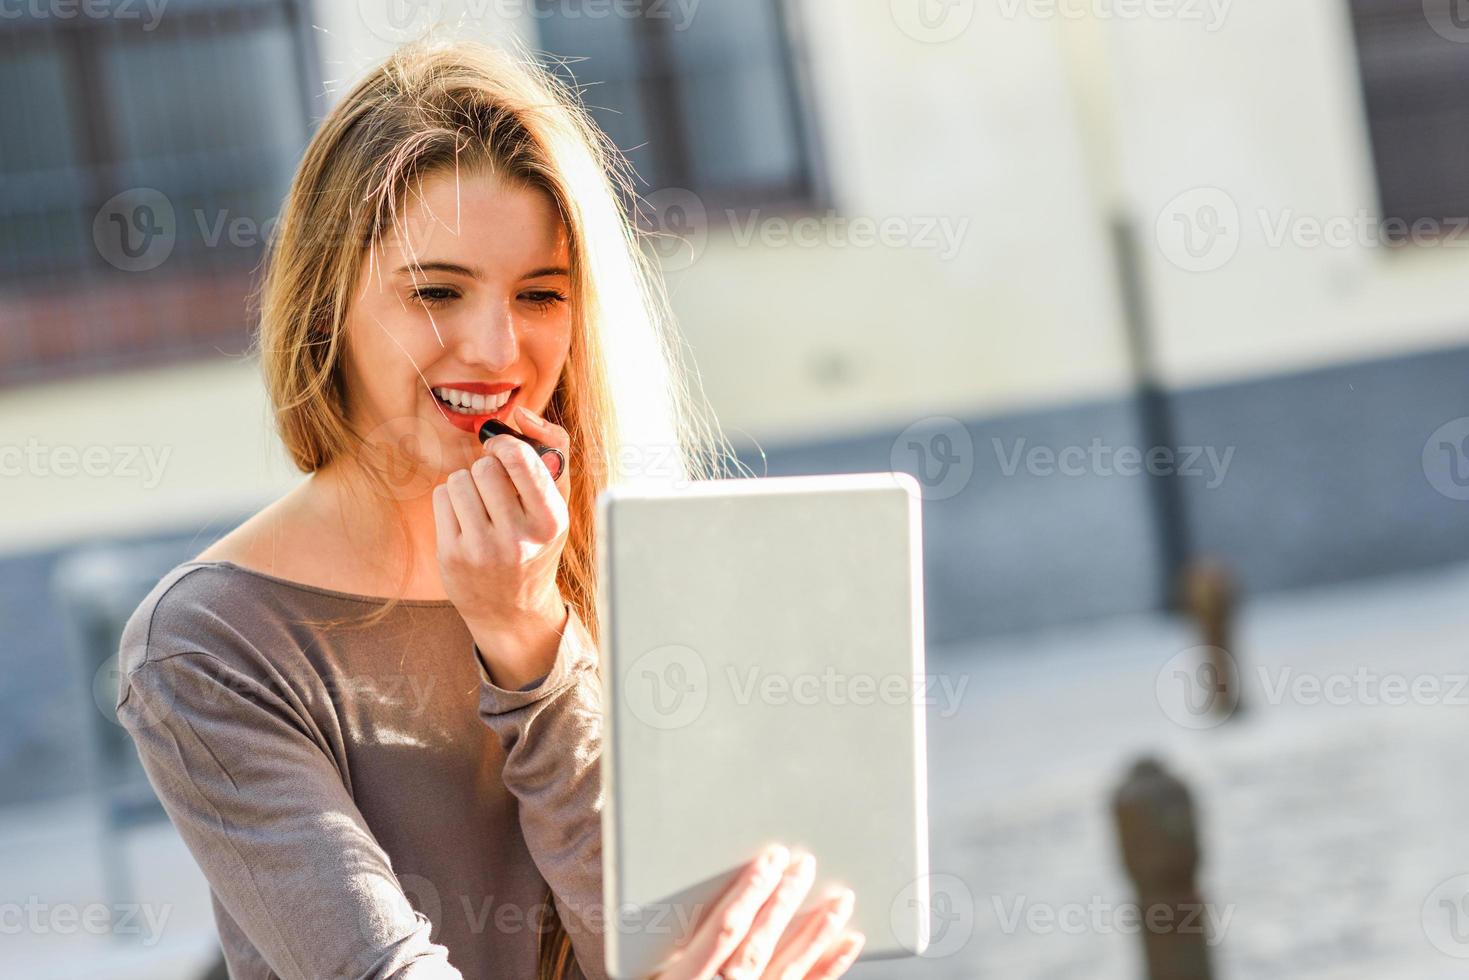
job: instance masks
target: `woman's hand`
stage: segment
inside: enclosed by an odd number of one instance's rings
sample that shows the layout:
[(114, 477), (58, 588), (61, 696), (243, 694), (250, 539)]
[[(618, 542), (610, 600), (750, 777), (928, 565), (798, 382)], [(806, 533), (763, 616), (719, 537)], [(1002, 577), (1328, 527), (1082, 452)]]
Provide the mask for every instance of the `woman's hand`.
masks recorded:
[(514, 690), (545, 674), (551, 668), (568, 611), (555, 579), (569, 526), (570, 439), (565, 430), (520, 408), (515, 419), (521, 431), (564, 455), (562, 471), (554, 482), (545, 464), (527, 443), (510, 435), (495, 435), (484, 444), (483, 453), (469, 468), (455, 471), (432, 492), (437, 536), (437, 556), (446, 593), (466, 622), (495, 684)]
[(753, 980), (759, 978), (824, 980), (844, 975), (860, 953), (865, 937), (844, 929), (852, 910), (852, 893), (848, 889), (793, 921), (794, 914), (805, 898), (814, 879), (815, 863), (810, 854), (795, 856), (777, 844), (744, 868), (695, 928), (672, 967), (659, 974), (655, 980), (708, 980), (719, 975), (728, 980)]

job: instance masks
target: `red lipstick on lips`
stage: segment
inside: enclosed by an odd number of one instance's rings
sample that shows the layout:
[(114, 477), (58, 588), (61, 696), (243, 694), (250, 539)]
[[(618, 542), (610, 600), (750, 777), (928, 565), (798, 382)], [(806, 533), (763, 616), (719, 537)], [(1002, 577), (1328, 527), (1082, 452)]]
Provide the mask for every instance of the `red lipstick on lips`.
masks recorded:
[(473, 413), (462, 413), (445, 404), (433, 393), (432, 388), (450, 388), (475, 394), (492, 395), (514, 390), (518, 386), (511, 383), (501, 383), (467, 382), (439, 383), (431, 386), (428, 394), (446, 420), (459, 429), (471, 433), (476, 433), (486, 420), (493, 418), (502, 419), (507, 418), (512, 408), (513, 398), (507, 400), (505, 405), (495, 412)]
[(493, 413), (461, 413), (446, 405), (432, 392), (432, 388), (451, 388), (476, 394), (491, 395), (513, 390), (518, 386), (508, 383), (489, 384), (480, 382), (462, 382), (430, 386), (429, 394), (442, 414), (450, 423), (467, 432), (473, 432), (482, 443), (499, 434), (511, 435), (530, 445), (545, 462), (553, 480), (559, 479), (564, 467), (564, 457), (560, 450), (540, 444), (529, 436), (512, 428), (504, 420), (510, 413), (513, 397)]

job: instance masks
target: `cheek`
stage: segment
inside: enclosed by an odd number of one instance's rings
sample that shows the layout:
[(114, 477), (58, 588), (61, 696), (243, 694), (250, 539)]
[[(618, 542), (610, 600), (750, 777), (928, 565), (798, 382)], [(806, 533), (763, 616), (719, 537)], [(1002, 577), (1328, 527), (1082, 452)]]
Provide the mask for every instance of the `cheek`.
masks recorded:
[(523, 348), (527, 357), (535, 366), (537, 387), (547, 396), (559, 379), (568, 356), (572, 333), (571, 319), (567, 318), (540, 323), (524, 335)]
[(349, 378), (356, 382), (366, 400), (383, 407), (403, 407), (398, 404), (417, 394), (423, 386), (419, 376), (425, 365), (431, 363), (438, 349), (432, 327), (419, 311), (399, 307), (395, 310), (360, 309), (350, 318), (346, 338), (346, 354), (351, 365)]

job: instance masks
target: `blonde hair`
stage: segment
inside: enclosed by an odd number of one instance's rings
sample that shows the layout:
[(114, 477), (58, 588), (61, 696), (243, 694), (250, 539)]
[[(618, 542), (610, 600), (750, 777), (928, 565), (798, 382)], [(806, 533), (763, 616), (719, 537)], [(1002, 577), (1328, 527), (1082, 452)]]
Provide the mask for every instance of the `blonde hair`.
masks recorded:
[[(471, 42), (430, 39), (402, 47), (358, 82), (333, 108), (310, 141), (283, 206), (258, 294), (258, 352), (280, 435), (296, 466), (309, 474), (344, 456), (371, 459), (372, 446), (347, 423), (342, 367), (344, 320), (364, 259), (401, 220), (399, 211), (410, 189), (429, 175), (482, 166), (507, 180), (546, 191), (559, 209), (569, 235), (573, 328), (567, 364), (544, 416), (567, 429), (571, 442), (570, 528), (557, 578), (563, 595), (597, 638), (594, 503), (610, 482), (694, 480), (722, 475), (733, 458), (702, 400), (677, 340), (661, 284), (625, 203), (632, 200), (630, 172), (623, 159), (591, 122), (574, 89), (538, 65), (530, 55)], [(539, 977), (561, 977), (571, 957), (565, 930), (558, 920), (541, 944)], [(369, 619), (376, 622), (398, 599), (394, 598)]]

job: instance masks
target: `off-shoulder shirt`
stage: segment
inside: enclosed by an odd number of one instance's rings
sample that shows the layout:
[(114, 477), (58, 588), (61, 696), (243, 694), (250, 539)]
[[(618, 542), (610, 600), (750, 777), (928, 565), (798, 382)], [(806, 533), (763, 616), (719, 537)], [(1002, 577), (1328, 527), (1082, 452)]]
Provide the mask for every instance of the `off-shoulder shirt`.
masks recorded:
[(316, 625), (311, 621), (360, 619), (384, 601), (293, 582), (224, 561), (190, 561), (166, 575), (130, 617), (119, 652), (118, 718), (134, 740), (149, 780), (210, 885), (214, 917), (232, 980), (452, 980), (527, 980), (534, 977), (538, 934), (545, 927), (548, 886), (584, 977), (604, 979), (599, 766), (602, 733), (597, 653), (573, 608), (548, 675), (518, 691), (493, 684), (463, 621), (449, 600), (403, 600), (375, 625)]

